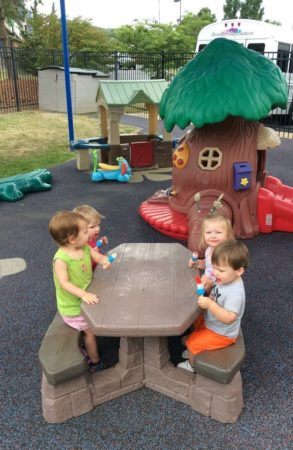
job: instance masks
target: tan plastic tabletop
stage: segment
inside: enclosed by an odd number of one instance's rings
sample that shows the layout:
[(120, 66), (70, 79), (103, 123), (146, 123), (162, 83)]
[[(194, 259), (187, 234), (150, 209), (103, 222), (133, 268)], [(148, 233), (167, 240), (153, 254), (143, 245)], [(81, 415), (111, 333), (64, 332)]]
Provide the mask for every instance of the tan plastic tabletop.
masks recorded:
[(194, 278), (196, 271), (188, 268), (188, 262), (190, 255), (190, 251), (178, 243), (129, 243), (120, 245), (109, 253), (117, 252), (117, 258), (110, 269), (104, 270), (99, 267), (95, 269), (93, 280), (87, 291), (98, 294), (101, 301), (95, 305), (82, 304), (82, 313), (96, 334), (100, 336), (119, 336), (136, 337), (180, 335), (189, 327), (199, 314), (200, 310), (197, 304), (196, 284)]

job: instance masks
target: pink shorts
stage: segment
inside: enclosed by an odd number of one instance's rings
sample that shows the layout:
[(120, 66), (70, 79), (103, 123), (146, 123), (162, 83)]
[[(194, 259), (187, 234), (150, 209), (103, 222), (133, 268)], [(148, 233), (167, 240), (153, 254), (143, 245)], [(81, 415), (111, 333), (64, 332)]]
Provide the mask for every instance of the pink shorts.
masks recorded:
[(88, 324), (82, 315), (78, 315), (80, 316), (62, 316), (63, 321), (68, 325), (73, 328), (79, 330), (77, 331), (82, 331), (86, 330), (90, 328)]

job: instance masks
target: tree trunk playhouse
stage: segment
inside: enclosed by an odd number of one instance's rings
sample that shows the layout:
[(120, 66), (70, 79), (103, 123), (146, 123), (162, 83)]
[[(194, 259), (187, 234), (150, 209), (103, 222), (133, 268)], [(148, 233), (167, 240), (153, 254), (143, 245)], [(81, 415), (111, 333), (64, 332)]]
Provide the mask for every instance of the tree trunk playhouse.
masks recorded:
[(250, 238), (261, 232), (267, 233), (274, 230), (293, 231), (293, 214), (292, 210), (293, 188), (284, 185), (276, 178), (266, 174), (266, 149), (277, 147), (281, 141), (274, 130), (263, 126), (258, 120), (266, 117), (272, 109), (277, 107), (286, 108), (288, 92), (285, 79), (279, 67), (260, 54), (227, 39), (219, 38), (214, 40), (191, 61), (181, 69), (164, 93), (160, 105), (160, 115), (164, 119), (167, 131), (171, 132), (175, 124), (183, 129), (192, 123), (193, 127), (184, 137), (173, 155), (172, 188), (165, 191), (159, 191), (140, 205), (139, 212), (148, 223), (161, 232), (179, 239), (188, 240), (188, 246), (192, 251), (198, 249), (199, 230), (203, 218), (209, 211), (219, 196), (223, 194), (222, 212), (232, 220), (236, 237)]

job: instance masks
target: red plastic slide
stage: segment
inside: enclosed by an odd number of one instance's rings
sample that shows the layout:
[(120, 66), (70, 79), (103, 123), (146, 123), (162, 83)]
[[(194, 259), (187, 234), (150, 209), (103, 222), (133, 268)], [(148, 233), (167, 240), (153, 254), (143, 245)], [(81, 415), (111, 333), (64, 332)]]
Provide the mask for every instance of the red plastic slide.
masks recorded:
[(258, 198), (258, 217), (259, 229), (261, 233), (269, 233), (273, 231), (280, 231), (293, 232), (293, 188), (285, 185), (277, 178), (272, 176), (268, 176), (265, 181), (265, 185), (259, 189)]

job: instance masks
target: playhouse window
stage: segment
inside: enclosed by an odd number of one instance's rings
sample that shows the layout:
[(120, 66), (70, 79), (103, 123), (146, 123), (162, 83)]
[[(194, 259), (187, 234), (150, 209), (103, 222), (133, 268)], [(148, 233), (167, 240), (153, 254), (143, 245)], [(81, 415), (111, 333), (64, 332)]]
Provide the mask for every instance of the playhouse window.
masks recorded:
[(198, 163), (199, 167), (203, 170), (211, 171), (215, 170), (219, 167), (221, 166), (222, 160), (222, 152), (217, 148), (205, 148), (199, 152)]

